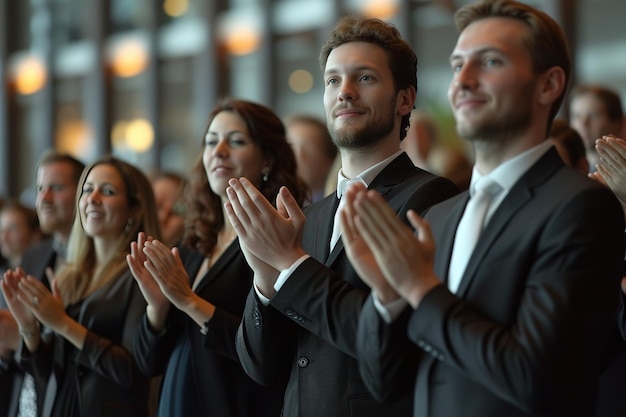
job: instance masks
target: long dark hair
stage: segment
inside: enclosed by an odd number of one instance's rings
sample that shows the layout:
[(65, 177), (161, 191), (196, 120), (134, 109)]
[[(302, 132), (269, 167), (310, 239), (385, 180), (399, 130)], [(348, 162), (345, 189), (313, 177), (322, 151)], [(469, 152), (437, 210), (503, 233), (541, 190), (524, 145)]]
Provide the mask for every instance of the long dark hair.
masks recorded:
[[(297, 177), (295, 156), (286, 138), (285, 128), (279, 117), (270, 109), (257, 103), (231, 98), (224, 98), (214, 107), (208, 117), (207, 130), (216, 115), (224, 111), (236, 113), (245, 121), (250, 137), (260, 147), (263, 157), (269, 162), (269, 173), (259, 189), (273, 205), (280, 186), (286, 186), (300, 205), (304, 202), (307, 190), (303, 181)], [(195, 249), (204, 254), (210, 254), (216, 245), (218, 233), (225, 226), (221, 198), (211, 190), (203, 163), (202, 151), (191, 169), (189, 185), (185, 193), (186, 209), (184, 244)], [(202, 150), (205, 145), (202, 137)]]

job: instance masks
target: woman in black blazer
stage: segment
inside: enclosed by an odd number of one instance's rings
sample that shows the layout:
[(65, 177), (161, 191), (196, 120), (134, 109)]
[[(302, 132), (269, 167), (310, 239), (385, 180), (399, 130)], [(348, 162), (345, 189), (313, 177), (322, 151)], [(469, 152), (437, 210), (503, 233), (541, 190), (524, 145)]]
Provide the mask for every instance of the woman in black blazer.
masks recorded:
[(75, 221), (69, 240), (67, 266), (61, 269), (53, 282), (52, 292), (40, 281), (19, 269), (6, 272), (2, 287), (9, 306), (20, 328), (23, 342), (17, 354), (20, 365), (33, 375), (38, 384), (47, 384), (42, 413), (43, 417), (147, 417), (148, 379), (140, 373), (132, 354), (132, 343), (136, 328), (145, 308), (145, 303), (124, 259), (130, 243), (140, 230), (159, 236), (158, 219), (150, 183), (138, 169), (111, 156), (95, 162), (84, 170), (79, 182)]
[(270, 109), (255, 103), (227, 98), (218, 104), (210, 114), (208, 129), (203, 140), (202, 152), (192, 170), (190, 186), (185, 193), (187, 204), (186, 229), (182, 247), (170, 249), (162, 243), (139, 234), (137, 242), (133, 243), (127, 260), (148, 304), (136, 337), (135, 352), (141, 369), (149, 376), (163, 375), (157, 415), (165, 417), (190, 416), (218, 417), (280, 416), (284, 385), (262, 387), (251, 380), (243, 371), (235, 351), (235, 336), (252, 282), (253, 275), (239, 247), (235, 232), (224, 212), (228, 179), (245, 176), (263, 191), (266, 198), (273, 202), (281, 186), (288, 186), (301, 205), (305, 196), (305, 188), (297, 177), (295, 158), (286, 138), (282, 122)]

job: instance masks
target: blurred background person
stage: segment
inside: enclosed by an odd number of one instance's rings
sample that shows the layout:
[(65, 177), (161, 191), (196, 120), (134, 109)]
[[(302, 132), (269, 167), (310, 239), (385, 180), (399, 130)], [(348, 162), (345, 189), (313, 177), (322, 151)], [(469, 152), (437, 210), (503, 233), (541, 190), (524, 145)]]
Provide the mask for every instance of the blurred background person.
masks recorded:
[(5, 204), (0, 212), (0, 252), (5, 261), (5, 265), (0, 270), (1, 273), (8, 269), (15, 268), (20, 266), (25, 251), (32, 245), (42, 240), (43, 234), (40, 229), (36, 211), (23, 205), (16, 199)]
[[(38, 242), (43, 235), (40, 229), (35, 210), (25, 206), (15, 199), (4, 204), (0, 212), (0, 271), (2, 275), (6, 270), (19, 266), (25, 253), (30, 246)], [(0, 397), (0, 416), (15, 415), (14, 411), (9, 415), (11, 408), (17, 409), (16, 401), (17, 394), (13, 391), (17, 381), (21, 379), (19, 369), (13, 361), (13, 356), (16, 345), (19, 341), (18, 329), (12, 316), (8, 310), (4, 298), (0, 293), (0, 388), (2, 393)]]
[(595, 172), (599, 157), (595, 147), (595, 140), (603, 136), (611, 134), (618, 135), (622, 132), (622, 125), (624, 117), (622, 104), (619, 94), (613, 90), (603, 86), (594, 84), (576, 86), (571, 90), (569, 108), (571, 125), (581, 136), (585, 145), (590, 172)]
[[(152, 189), (147, 178), (134, 166), (113, 157), (106, 157), (91, 164), (81, 175), (75, 209), (76, 213), (69, 241), (67, 262), (57, 275), (52, 286), (52, 293), (42, 282), (18, 269), (7, 271), (2, 282), (2, 288), (12, 313), (18, 324), (23, 343), (18, 349), (17, 356), (20, 365), (39, 382), (47, 384), (42, 415), (59, 417), (88, 416), (147, 416), (148, 380), (139, 372), (132, 354), (132, 342), (138, 323), (145, 308), (145, 303), (137, 285), (130, 275), (125, 259), (131, 241), (141, 230), (155, 237), (160, 236), (159, 226)], [(51, 331), (41, 334), (39, 322)]]
[(426, 112), (418, 109), (412, 109), (410, 119), (410, 125), (405, 138), (401, 142), (400, 146), (408, 155), (416, 166), (426, 170), (430, 170), (429, 156), (439, 137), (439, 132), (437, 124), (434, 118)]
[[(46, 268), (50, 268), (55, 273), (64, 262), (67, 244), (75, 215), (74, 207), (79, 178), (84, 168), (82, 163), (70, 155), (50, 150), (41, 157), (37, 165), (36, 174), (36, 199), (35, 204), (41, 230), (52, 237), (26, 249), (22, 260), (22, 268), (28, 273), (46, 284), (50, 288), (45, 272)], [(12, 388), (4, 392), (12, 392), (7, 413), (8, 417), (24, 417), (37, 415), (37, 409), (41, 413), (42, 401), (46, 384), (38, 386), (40, 391), (36, 392), (33, 378), (11, 363), (10, 372), (0, 374), (1, 383), (11, 384)], [(4, 330), (7, 339), (16, 341), (11, 349), (15, 351), (20, 340), (16, 323), (8, 310), (5, 311), (7, 315), (4, 328), (0, 323), (0, 332)]]
[(586, 149), (583, 140), (578, 132), (574, 129), (563, 119), (555, 119), (552, 125), (550, 133), (550, 139), (552, 139), (561, 158), (568, 165), (576, 169), (586, 175), (589, 171), (589, 163), (586, 156)]
[(331, 175), (335, 176), (338, 171), (330, 171), (338, 152), (337, 147), (333, 143), (325, 123), (313, 116), (295, 115), (286, 119), (287, 140), (293, 149), (296, 159), (298, 176), (303, 179), (309, 188), (311, 195), (310, 200), (311, 204), (326, 196), (325, 189), (326, 181)]
[(433, 173), (439, 175), (452, 181), (460, 190), (464, 190), (468, 189), (470, 183), (473, 165), (473, 161), (468, 157), (464, 147), (442, 146), (433, 149), (430, 154), (430, 167)]
[(177, 243), (182, 239), (184, 232), (184, 213), (182, 199), (184, 190), (187, 184), (187, 179), (181, 175), (173, 172), (158, 172), (151, 180), (159, 217), (161, 229), (162, 240), (166, 245), (171, 246)]
[[(626, 389), (626, 337), (626, 255), (625, 253), (624, 274), (621, 283), (622, 296), (620, 310), (618, 314), (619, 330), (622, 336), (617, 344), (613, 346), (614, 359), (602, 374), (599, 381), (598, 396), (596, 411), (596, 417), (612, 416), (621, 417), (626, 415), (626, 397), (624, 393)], [(626, 210), (626, 141), (620, 138), (612, 136), (604, 136), (596, 140), (596, 148), (600, 159), (596, 171), (588, 176), (609, 187), (619, 199)]]
[(128, 262), (148, 304), (137, 335), (135, 353), (142, 371), (151, 376), (163, 375), (157, 416), (258, 417), (280, 415), (284, 385), (263, 387), (257, 384), (245, 374), (239, 362), (235, 348), (235, 336), (252, 283), (252, 273), (242, 253), (234, 230), (223, 211), (229, 179), (245, 176), (262, 190), (267, 200), (274, 202), (280, 186), (286, 186), (293, 190), (298, 202), (302, 205), (306, 194), (306, 185), (296, 177), (296, 159), (285, 137), (285, 129), (280, 119), (267, 107), (242, 100), (226, 99), (217, 104), (209, 116), (209, 125), (203, 140), (202, 153), (192, 168), (189, 187), (186, 192), (186, 229), (182, 247), (170, 250), (162, 242), (147, 240), (143, 234), (132, 244)]

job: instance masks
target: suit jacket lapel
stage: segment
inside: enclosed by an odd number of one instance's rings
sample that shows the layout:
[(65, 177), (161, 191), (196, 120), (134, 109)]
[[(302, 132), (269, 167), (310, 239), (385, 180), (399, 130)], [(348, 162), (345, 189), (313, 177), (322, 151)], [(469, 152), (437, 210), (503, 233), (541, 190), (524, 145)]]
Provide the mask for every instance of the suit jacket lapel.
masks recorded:
[(462, 297), (466, 294), (479, 266), (487, 255), (490, 248), (503, 233), (510, 220), (520, 209), (531, 201), (534, 195), (533, 190), (542, 184), (557, 170), (564, 165), (555, 149), (551, 149), (520, 178), (507, 195), (494, 213), (479, 239), (467, 266), (458, 290), (457, 294)]
[[(239, 246), (238, 239), (237, 237), (219, 258), (215, 264), (208, 268), (204, 276), (200, 280), (197, 286), (194, 290), (195, 293), (199, 293), (211, 282), (221, 275), (221, 270), (231, 263), (240, 251)], [(192, 284), (205, 258), (205, 256), (199, 253), (196, 253), (191, 261), (191, 263), (187, 269), (191, 283)]]
[[(374, 179), (368, 188), (376, 190), (388, 201), (387, 194), (398, 184), (408, 177), (416, 169), (406, 153), (402, 153), (387, 165)], [(344, 251), (343, 240), (339, 239), (333, 250), (326, 260), (326, 255), (328, 252), (330, 239), (332, 232), (332, 221), (331, 226), (328, 232), (328, 236), (320, 236), (327, 238), (323, 241), (328, 242), (325, 248), (327, 252), (320, 257), (316, 254), (313, 256), (317, 259), (325, 259), (325, 266), (330, 266)], [(333, 220), (336, 210), (336, 206), (331, 215)], [(323, 245), (317, 244), (316, 249), (320, 248)]]

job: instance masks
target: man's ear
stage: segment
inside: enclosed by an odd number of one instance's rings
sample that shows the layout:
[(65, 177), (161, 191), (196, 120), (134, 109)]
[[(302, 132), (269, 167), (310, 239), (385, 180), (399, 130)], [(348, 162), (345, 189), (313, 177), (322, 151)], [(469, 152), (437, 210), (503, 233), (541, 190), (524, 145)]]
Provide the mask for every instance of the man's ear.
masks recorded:
[(538, 93), (539, 95), (538, 99), (540, 104), (545, 106), (546, 105), (550, 106), (559, 98), (566, 87), (566, 79), (564, 70), (560, 67), (556, 66), (549, 69), (540, 77)]
[(403, 116), (410, 113), (414, 106), (416, 97), (416, 89), (412, 86), (405, 89), (399, 90), (397, 97), (397, 102), (398, 112)]

